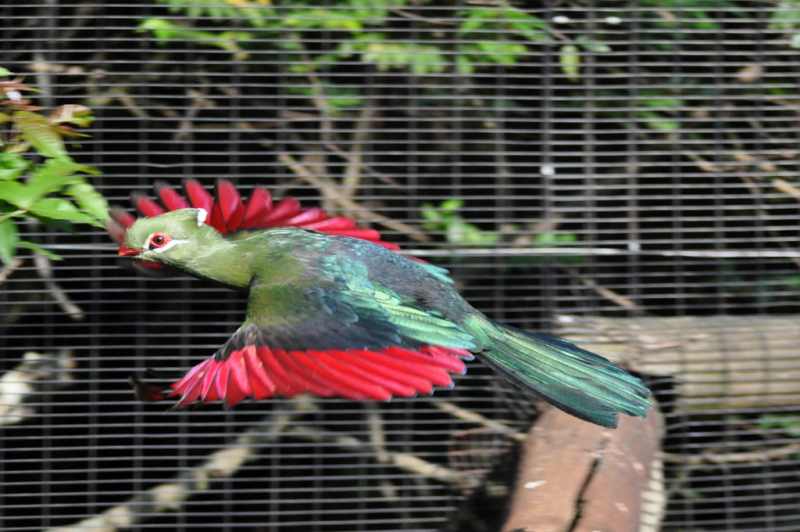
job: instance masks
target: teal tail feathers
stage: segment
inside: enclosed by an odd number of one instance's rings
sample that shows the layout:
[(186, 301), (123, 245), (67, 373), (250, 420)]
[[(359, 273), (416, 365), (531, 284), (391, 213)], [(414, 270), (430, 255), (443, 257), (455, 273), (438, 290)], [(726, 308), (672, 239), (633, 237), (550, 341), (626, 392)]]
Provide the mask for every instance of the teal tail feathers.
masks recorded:
[(561, 409), (584, 420), (607, 427), (616, 427), (618, 413), (644, 417), (651, 405), (650, 392), (641, 380), (602, 357), (561, 339), (542, 334), (531, 333), (494, 323), (481, 316), (468, 319), (465, 325), (482, 343), (482, 360), (520, 386), (534, 392)]

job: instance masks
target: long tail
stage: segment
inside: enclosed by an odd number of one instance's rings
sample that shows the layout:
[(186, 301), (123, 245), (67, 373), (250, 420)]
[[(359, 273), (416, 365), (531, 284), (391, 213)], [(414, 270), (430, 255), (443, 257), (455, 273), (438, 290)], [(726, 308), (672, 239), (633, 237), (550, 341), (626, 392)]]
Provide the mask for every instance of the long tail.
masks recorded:
[(644, 417), (651, 405), (650, 391), (639, 379), (602, 357), (561, 339), (542, 334), (531, 333), (494, 323), (482, 316), (469, 317), (465, 324), (467, 328), (483, 345), (481, 358), (496, 370), (523, 388), (531, 390), (559, 408), (582, 419), (607, 427), (616, 427), (618, 413)]

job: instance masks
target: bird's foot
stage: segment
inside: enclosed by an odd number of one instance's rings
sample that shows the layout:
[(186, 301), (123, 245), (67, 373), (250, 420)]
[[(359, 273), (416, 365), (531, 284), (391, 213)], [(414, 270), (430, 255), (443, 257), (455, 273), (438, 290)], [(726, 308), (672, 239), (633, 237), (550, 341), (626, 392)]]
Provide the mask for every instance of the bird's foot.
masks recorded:
[[(171, 389), (163, 385), (154, 384), (145, 382), (135, 375), (129, 376), (129, 382), (136, 396), (140, 401), (147, 402), (154, 402), (168, 399)], [(156, 374), (151, 369), (146, 369), (143, 378), (152, 378)]]

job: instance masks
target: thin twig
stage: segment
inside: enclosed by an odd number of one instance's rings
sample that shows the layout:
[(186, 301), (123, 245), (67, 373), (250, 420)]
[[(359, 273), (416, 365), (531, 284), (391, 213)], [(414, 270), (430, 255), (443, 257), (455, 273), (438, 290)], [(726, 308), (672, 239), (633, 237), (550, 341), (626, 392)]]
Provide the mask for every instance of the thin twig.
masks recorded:
[(398, 187), (399, 183), (394, 179), (388, 175), (378, 171), (366, 164), (364, 164), (360, 156), (357, 161), (349, 154), (343, 150), (337, 144), (331, 143), (325, 143), (323, 146), (328, 150), (349, 163), (349, 165), (358, 164), (365, 173), (377, 179), (385, 184)]
[(66, 314), (75, 321), (84, 319), (85, 315), (81, 308), (72, 302), (65, 292), (56, 282), (53, 275), (51, 262), (46, 256), (39, 254), (34, 254), (33, 258), (36, 269), (39, 275), (45, 282), (50, 294)]
[(419, 22), (422, 22), (433, 25), (452, 26), (456, 26), (459, 22), (453, 20), (438, 18), (432, 18), (426, 17), (409, 12), (402, 9), (392, 9), (391, 12), (403, 18)]
[[(449, 484), (463, 486), (475, 481), (475, 479), (453, 470), (427, 461), (409, 453), (387, 452), (384, 457), (385, 463), (420, 476), (434, 479)], [(352, 436), (347, 436), (327, 431), (313, 429), (306, 427), (295, 427), (289, 429), (285, 434), (317, 443), (332, 443), (347, 450), (369, 450), (371, 446)]]
[[(370, 442), (374, 450), (377, 461), (381, 463), (388, 463), (390, 460), (389, 453), (386, 446), (386, 437), (383, 425), (383, 419), (379, 409), (374, 403), (364, 403), (367, 414), (367, 419), (370, 435)], [(379, 484), (381, 492), (387, 500), (396, 500), (398, 495), (398, 487), (388, 479), (384, 479)]]
[(150, 117), (146, 111), (136, 103), (135, 99), (122, 89), (111, 92), (111, 96), (115, 97), (132, 115), (143, 120), (149, 119)]
[(524, 433), (519, 432), (513, 428), (502, 423), (488, 418), (476, 412), (460, 407), (453, 403), (448, 401), (432, 401), (431, 404), (438, 409), (451, 415), (454, 417), (470, 423), (474, 423), (490, 429), (495, 432), (505, 435), (518, 442), (522, 442), (526, 441), (527, 437)]
[(0, 272), (0, 285), (15, 271), (22, 265), (24, 261), (18, 257), (15, 257), (11, 262), (5, 265)]
[(772, 182), (774, 188), (800, 201), (800, 189), (785, 180), (780, 178), (775, 178)]
[[(312, 101), (318, 112), (318, 118), (320, 122), (320, 136), (323, 147), (349, 163), (345, 176), (347, 181), (347, 176), (352, 172), (362, 169), (367, 173), (385, 183), (390, 185), (397, 186), (396, 182), (390, 177), (373, 169), (367, 165), (362, 164), (361, 148), (366, 139), (369, 127), (374, 111), (371, 105), (366, 105), (363, 109), (356, 125), (351, 153), (345, 152), (335, 141), (333, 118), (333, 114), (321, 81), (313, 71), (307, 75), (312, 87)], [(348, 193), (351, 198), (356, 187), (347, 187)]]
[(784, 446), (762, 450), (745, 452), (721, 453), (709, 450), (698, 454), (686, 455), (674, 453), (661, 453), (663, 460), (669, 463), (688, 465), (713, 464), (735, 464), (765, 462), (789, 457), (796, 454), (800, 454), (800, 442), (795, 442)]
[(345, 209), (366, 220), (377, 223), (404, 234), (417, 241), (428, 242), (430, 237), (414, 227), (379, 214), (372, 211), (343, 195), (334, 184), (323, 178), (316, 176), (306, 167), (289, 154), (281, 151), (278, 155), (280, 161), (296, 174), (297, 176), (320, 189), (325, 195), (333, 200)]
[(194, 128), (193, 122), (202, 109), (212, 109), (216, 107), (215, 103), (211, 99), (207, 98), (208, 94), (204, 92), (191, 89), (187, 91), (188, 95), (192, 97), (192, 102), (189, 108), (179, 122), (179, 126), (173, 136), (173, 141), (186, 140), (191, 139)]
[(343, 183), (344, 193), (349, 198), (354, 198), (358, 190), (362, 174), (363, 158), (363, 144), (366, 142), (374, 110), (371, 105), (368, 104), (363, 107), (356, 123), (356, 127), (352, 137), (352, 147), (347, 159), (348, 163), (344, 175)]
[[(767, 209), (764, 204), (764, 201), (760, 186), (750, 177), (742, 174), (738, 175), (742, 181), (749, 189), (755, 201), (757, 211), (760, 217), (765, 219), (768, 218), (768, 214)], [(778, 240), (778, 245), (783, 249), (790, 250), (789, 246), (782, 240)], [(800, 269), (800, 259), (794, 258), (790, 260)], [(774, 235), (778, 236), (774, 230), (767, 226), (766, 231)]]
[(367, 412), (367, 419), (370, 432), (370, 442), (374, 447), (377, 459), (381, 462), (385, 462), (388, 454), (386, 447), (386, 442), (385, 433), (383, 427), (383, 420), (380, 412), (374, 404), (370, 403), (365, 403), (365, 407)]
[(642, 308), (631, 299), (597, 283), (593, 280), (580, 275), (574, 268), (565, 268), (565, 270), (578, 279), (583, 285), (592, 290), (602, 297), (628, 310), (636, 312), (643, 312)]

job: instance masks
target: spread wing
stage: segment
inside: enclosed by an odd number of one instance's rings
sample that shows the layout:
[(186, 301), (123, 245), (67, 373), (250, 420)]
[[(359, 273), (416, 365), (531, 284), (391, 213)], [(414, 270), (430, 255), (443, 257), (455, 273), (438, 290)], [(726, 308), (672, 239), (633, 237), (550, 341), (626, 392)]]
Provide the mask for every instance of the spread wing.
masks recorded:
[(224, 400), (230, 407), (249, 396), (255, 399), (311, 393), (318, 396), (386, 400), (392, 397), (431, 393), (434, 386), (452, 386), (450, 372), (465, 373), (463, 360), (472, 358), (468, 350), (475, 348), (472, 336), (437, 312), (424, 309), (414, 301), (369, 280), (365, 276), (352, 274), (311, 284), (257, 284), (252, 287), (246, 321), (215, 355), (197, 365), (172, 386), (172, 396), (180, 396), (179, 405), (184, 406), (196, 401)]

